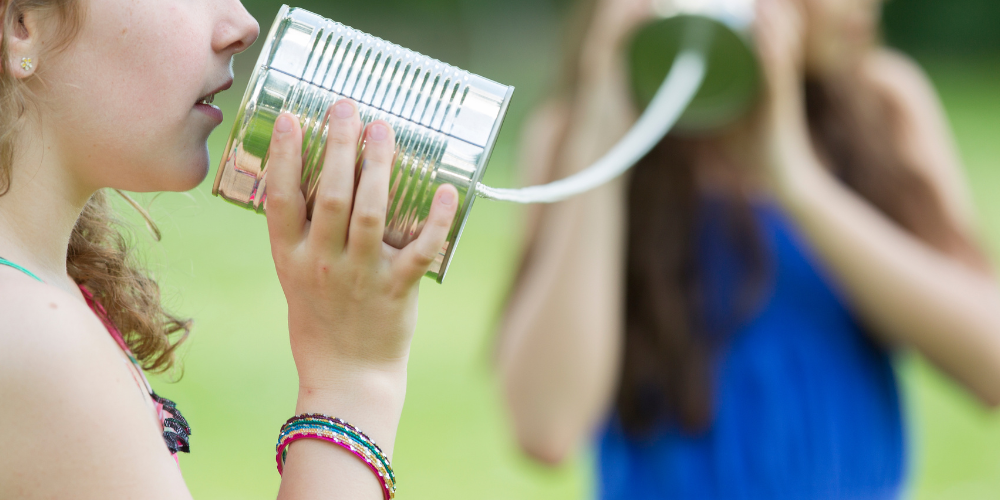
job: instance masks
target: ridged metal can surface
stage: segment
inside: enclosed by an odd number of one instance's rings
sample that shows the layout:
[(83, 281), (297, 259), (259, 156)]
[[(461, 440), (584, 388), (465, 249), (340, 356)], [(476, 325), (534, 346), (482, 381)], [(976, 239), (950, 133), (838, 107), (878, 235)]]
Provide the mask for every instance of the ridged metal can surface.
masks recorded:
[(397, 150), (392, 170), (384, 242), (400, 249), (418, 236), (426, 220), (436, 188), (445, 183), (455, 185), (459, 194), (459, 209), (446, 242), (427, 275), (441, 282), (444, 278), (474, 201), (476, 185), (483, 175), (505, 115), (513, 89), (298, 8), (282, 7), (266, 40), (242, 102), (215, 180), (213, 194), (259, 213), (264, 213), (268, 150), (274, 122), (283, 111), (297, 115), (303, 128), (303, 167), (302, 186), (310, 213), (321, 173), (327, 133), (326, 118), (330, 105), (345, 97), (357, 102), (363, 124), (385, 119), (396, 132)]

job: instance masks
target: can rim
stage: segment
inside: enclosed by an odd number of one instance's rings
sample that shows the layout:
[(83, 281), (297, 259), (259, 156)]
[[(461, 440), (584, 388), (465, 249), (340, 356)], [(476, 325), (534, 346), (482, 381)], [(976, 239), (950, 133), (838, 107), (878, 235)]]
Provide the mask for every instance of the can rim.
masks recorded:
[(237, 138), (236, 130), (239, 126), (251, 97), (255, 92), (262, 69), (272, 50), (275, 36), (282, 20), (287, 17), (291, 9), (287, 4), (283, 4), (279, 10), (272, 24), (256, 62), (233, 123), (233, 127), (231, 131), (221, 158), (212, 190), (213, 195), (218, 196), (224, 171), (233, 143)]
[[(742, 95), (723, 104), (730, 110), (719, 112), (718, 97), (711, 105), (715, 106), (714, 115), (702, 112), (702, 117), (707, 114), (709, 118), (699, 118), (693, 114), (693, 108), (705, 102), (701, 97), (701, 89), (673, 127), (671, 133), (696, 136), (729, 124), (738, 117), (745, 116), (746, 112), (756, 103), (759, 96), (760, 77), (759, 64), (750, 30), (750, 21), (739, 22), (729, 19), (714, 17), (708, 13), (688, 12), (666, 17), (655, 18), (643, 24), (633, 32), (628, 46), (630, 90), (633, 101), (641, 110), (648, 106), (658, 86), (640, 90), (637, 75), (648, 70), (650, 66), (650, 59), (637, 57), (641, 39), (657, 32), (669, 31), (680, 32), (681, 27), (692, 22), (698, 22), (714, 28), (715, 32), (712, 44), (707, 52), (709, 58), (714, 49), (723, 41), (740, 52), (740, 59), (754, 61), (753, 82)], [(671, 58), (664, 58), (659, 72), (665, 75), (669, 72)], [(716, 68), (710, 65), (706, 73), (705, 80), (711, 79)], [(671, 52), (675, 57), (679, 55), (681, 46), (677, 45), (677, 52)]]
[(450, 262), (459, 243), (476, 197), (477, 187), (485, 172), (491, 157), (502, 126), (506, 118), (508, 109), (515, 87), (506, 85), (507, 89), (499, 111), (498, 120), (496, 120), (484, 148), (484, 153), (478, 163), (471, 182), (465, 202), (458, 213), (461, 218), (456, 227), (453, 223), (453, 228), (449, 238), (452, 242), (443, 259), (441, 266), (435, 278), (438, 284), (442, 283), (450, 266)]

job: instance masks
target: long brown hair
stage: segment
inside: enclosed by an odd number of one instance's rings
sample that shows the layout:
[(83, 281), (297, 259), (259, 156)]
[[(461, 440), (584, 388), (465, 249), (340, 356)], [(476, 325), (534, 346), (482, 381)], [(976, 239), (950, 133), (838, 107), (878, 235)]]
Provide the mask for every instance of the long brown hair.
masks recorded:
[[(629, 212), (625, 354), (617, 401), (619, 415), (630, 432), (640, 432), (669, 417), (690, 431), (708, 426), (713, 414), (711, 384), (712, 353), (724, 339), (700, 325), (702, 282), (699, 270), (695, 222), (699, 214), (699, 192), (696, 180), (699, 163), (698, 148), (711, 144), (711, 139), (667, 138), (636, 166), (629, 190)], [(858, 78), (847, 81), (808, 80), (805, 84), (808, 121), (816, 149), (837, 178), (905, 230), (940, 251), (980, 258), (974, 246), (964, 237), (949, 218), (936, 191), (905, 152), (898, 137), (901, 124), (900, 109), (868, 81)], [(768, 263), (756, 239), (756, 229), (748, 202), (736, 193), (723, 207), (724, 229), (731, 247), (741, 249), (745, 260), (741, 291), (745, 295), (754, 293), (754, 280)], [(748, 309), (732, 312), (747, 319)], [(729, 333), (740, 323), (728, 321)]]
[[(714, 353), (733, 331), (754, 312), (768, 268), (768, 257), (762, 248), (749, 199), (738, 189), (726, 191), (720, 211), (726, 244), (740, 250), (741, 270), (728, 318), (712, 318), (714, 326), (722, 325), (725, 332), (707, 331), (703, 315), (704, 283), (696, 239), (702, 197), (697, 180), (706, 152), (720, 149), (719, 136), (682, 137), (670, 134), (633, 168), (628, 191), (628, 215), (624, 357), (616, 402), (617, 412), (627, 431), (639, 435), (662, 421), (673, 421), (692, 433), (709, 426), (713, 417), (711, 376)], [(949, 218), (936, 191), (906, 153), (899, 138), (902, 117), (898, 105), (872, 83), (858, 76), (850, 79), (804, 81), (809, 126), (817, 151), (837, 178), (905, 230), (939, 250), (986, 262), (972, 243), (966, 239)], [(596, 1), (582, 2), (574, 25), (559, 93), (572, 103), (576, 91), (584, 28), (590, 21)], [(733, 171), (745, 171), (745, 166), (730, 161)]]
[[(86, 286), (107, 311), (109, 318), (123, 334), (127, 344), (147, 370), (166, 370), (172, 366), (176, 349), (189, 333), (191, 322), (168, 313), (161, 304), (159, 287), (136, 262), (129, 241), (123, 233), (104, 191), (97, 193), (89, 200), (76, 223), (70, 241), (67, 258), (68, 274), (79, 284)], [(24, 12), (40, 11), (57, 16), (60, 23), (60, 39), (48, 50), (57, 50), (72, 39), (82, 22), (83, 12), (77, 0), (0, 0), (3, 11), (3, 37), (0, 41), (0, 56), (3, 66), (0, 75), (0, 196), (10, 189), (18, 126), (30, 104), (30, 97), (23, 83), (13, 76), (9, 53), (9, 36), (17, 29)]]

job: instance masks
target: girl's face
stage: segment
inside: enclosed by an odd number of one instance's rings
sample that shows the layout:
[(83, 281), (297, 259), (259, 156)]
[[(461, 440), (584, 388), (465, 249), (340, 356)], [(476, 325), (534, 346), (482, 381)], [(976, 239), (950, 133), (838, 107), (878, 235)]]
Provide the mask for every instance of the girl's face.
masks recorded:
[(77, 180), (90, 188), (111, 187), (133, 191), (190, 190), (207, 175), (209, 159), (206, 142), (211, 131), (223, 121), (220, 110), (201, 101), (232, 85), (231, 57), (249, 47), (259, 34), (259, 26), (238, 0), (79, 0), (83, 15), (81, 29), (65, 49), (38, 60), (38, 76), (32, 89), (37, 101), (46, 154), (55, 154)]
[(823, 74), (840, 71), (854, 65), (876, 43), (878, 22), (882, 0), (800, 0), (803, 5), (806, 23), (805, 56), (807, 69), (812, 72)]

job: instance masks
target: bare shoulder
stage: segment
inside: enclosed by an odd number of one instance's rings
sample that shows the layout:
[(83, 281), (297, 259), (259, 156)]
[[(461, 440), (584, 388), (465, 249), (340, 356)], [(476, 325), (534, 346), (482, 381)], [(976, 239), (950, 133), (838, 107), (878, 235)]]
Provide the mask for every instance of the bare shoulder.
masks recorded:
[(0, 370), (29, 369), (49, 363), (71, 361), (62, 357), (77, 358), (73, 353), (87, 353), (89, 342), (103, 326), (81, 300), (53, 286), (41, 283), (5, 268), (0, 271), (0, 313), (4, 319), (0, 327)]
[(918, 63), (903, 53), (887, 48), (881, 48), (868, 56), (863, 67), (864, 75), (881, 89), (888, 93), (889, 97), (904, 105), (938, 108), (938, 100), (936, 92), (928, 76)]
[(59, 381), (71, 384), (74, 379), (72, 373), (92, 364), (94, 360), (107, 359), (109, 354), (105, 332), (101, 323), (80, 298), (71, 295), (56, 287), (38, 282), (7, 269), (0, 269), (0, 314), (5, 319), (0, 326), (0, 395), (15, 380), (22, 389), (36, 389), (43, 385)]
[[(18, 498), (186, 498), (183, 482), (166, 449), (150, 407), (127, 368), (124, 357), (101, 323), (82, 300), (53, 287), (0, 270), (0, 314), (5, 318), (0, 327), (0, 423), (0, 442), (17, 453), (0, 454), (0, 483)], [(160, 493), (149, 493), (160, 486)]]
[[(901, 114), (903, 126), (902, 131), (908, 135), (909, 142), (919, 146), (920, 144), (937, 149), (935, 156), (940, 156), (946, 150), (952, 153), (951, 135), (942, 104), (930, 79), (918, 63), (903, 53), (887, 48), (882, 48), (869, 55), (862, 67), (864, 77), (868, 79), (894, 104)], [(927, 165), (932, 168), (943, 165)], [(925, 151), (916, 156), (924, 156)]]
[(863, 66), (864, 76), (879, 88), (899, 112), (899, 140), (912, 161), (912, 165), (920, 170), (935, 187), (952, 219), (967, 231), (974, 227), (974, 212), (962, 165), (944, 108), (930, 79), (919, 65), (906, 55), (890, 49), (880, 49), (870, 55)]

